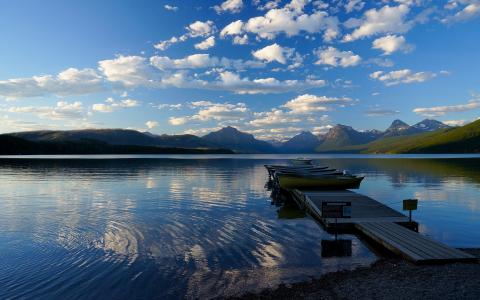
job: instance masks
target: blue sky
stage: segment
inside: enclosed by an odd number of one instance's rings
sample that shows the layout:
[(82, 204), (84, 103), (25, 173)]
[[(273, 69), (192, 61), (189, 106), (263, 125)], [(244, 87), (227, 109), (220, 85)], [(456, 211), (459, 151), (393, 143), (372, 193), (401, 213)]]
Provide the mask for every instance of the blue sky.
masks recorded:
[(289, 1), (60, 1), (6, 1), (0, 0), (0, 132), (46, 129), (130, 128), (157, 133), (190, 133), (201, 135), (224, 126), (231, 125), (265, 139), (284, 139), (306, 129), (321, 134), (337, 123), (350, 125), (359, 130), (385, 129), (396, 117), (412, 124), (426, 118), (434, 118), (452, 125), (460, 125), (477, 119), (480, 106), (480, 59), (480, 0), (439, 1), (417, 0), (366, 1), (356, 0), (318, 1), (297, 0)]

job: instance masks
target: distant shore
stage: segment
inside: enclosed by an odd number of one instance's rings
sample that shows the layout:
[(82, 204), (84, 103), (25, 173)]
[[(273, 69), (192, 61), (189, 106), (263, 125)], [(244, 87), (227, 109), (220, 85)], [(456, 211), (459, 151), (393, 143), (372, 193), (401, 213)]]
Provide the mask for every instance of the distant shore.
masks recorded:
[[(291, 284), (283, 284), (274, 289), (269, 289), (256, 293), (250, 293), (231, 299), (423, 299), (480, 299), (480, 263), (458, 263), (434, 265), (415, 265), (404, 260), (388, 258), (380, 260), (368, 267), (363, 267), (349, 271), (342, 271), (326, 274), (320, 278), (309, 281)], [(479, 258), (480, 258), (480, 249), (461, 249)]]

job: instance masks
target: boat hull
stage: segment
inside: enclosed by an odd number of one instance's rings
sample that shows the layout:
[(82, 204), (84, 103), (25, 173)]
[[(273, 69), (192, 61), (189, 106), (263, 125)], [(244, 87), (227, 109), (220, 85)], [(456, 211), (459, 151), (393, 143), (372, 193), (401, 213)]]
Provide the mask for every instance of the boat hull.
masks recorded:
[(336, 176), (313, 177), (291, 176), (287, 175), (278, 176), (278, 182), (281, 188), (286, 190), (295, 189), (317, 189), (334, 190), (355, 189), (359, 188), (360, 184), (364, 177)]

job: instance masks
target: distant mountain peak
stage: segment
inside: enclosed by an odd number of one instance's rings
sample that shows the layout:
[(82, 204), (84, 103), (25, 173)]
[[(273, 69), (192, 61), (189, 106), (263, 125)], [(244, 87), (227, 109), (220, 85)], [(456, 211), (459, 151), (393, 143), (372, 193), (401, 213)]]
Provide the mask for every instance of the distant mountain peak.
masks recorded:
[(411, 126), (399, 119), (395, 119), (391, 124), (389, 128), (389, 129), (393, 129), (395, 128), (399, 129), (404, 128), (408, 128)]
[(318, 137), (309, 131), (303, 131), (298, 134), (294, 136), (287, 141), (282, 144), (281, 149), (282, 152), (291, 153), (313, 153), (316, 147), (318, 147), (321, 141)]
[(328, 131), (321, 145), (317, 148), (320, 152), (334, 149), (342, 147), (355, 145), (367, 143), (374, 140), (378, 137), (376, 134), (372, 134), (372, 132), (361, 132), (354, 129), (353, 127), (341, 124), (337, 124)]
[(411, 127), (413, 127), (418, 129), (422, 131), (433, 131), (446, 128), (450, 128), (451, 127), (439, 121), (433, 119), (429, 119), (427, 118), (416, 124)]
[(271, 153), (275, 152), (275, 148), (270, 143), (256, 139), (253, 135), (248, 133), (242, 132), (235, 128), (230, 126), (228, 126), (219, 130), (208, 134), (202, 137), (203, 139), (218, 145), (222, 147), (234, 150), (238, 152), (255, 153)]

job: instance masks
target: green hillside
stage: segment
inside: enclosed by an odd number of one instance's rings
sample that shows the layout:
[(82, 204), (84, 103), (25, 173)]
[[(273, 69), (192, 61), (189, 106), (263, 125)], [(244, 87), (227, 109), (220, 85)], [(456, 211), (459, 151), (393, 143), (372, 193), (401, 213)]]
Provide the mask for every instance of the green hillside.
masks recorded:
[(346, 147), (336, 149), (329, 152), (372, 153), (387, 153), (391, 154), (406, 153), (480, 153), (480, 120), (479, 120), (464, 126), (455, 128), (443, 129), (432, 132), (418, 134), (406, 136), (401, 136), (384, 138), (365, 144)]

